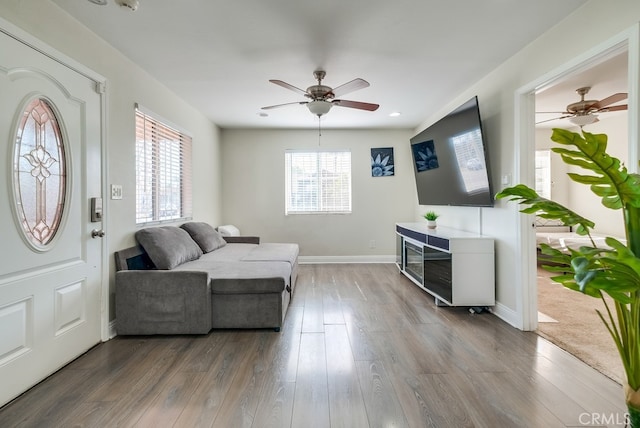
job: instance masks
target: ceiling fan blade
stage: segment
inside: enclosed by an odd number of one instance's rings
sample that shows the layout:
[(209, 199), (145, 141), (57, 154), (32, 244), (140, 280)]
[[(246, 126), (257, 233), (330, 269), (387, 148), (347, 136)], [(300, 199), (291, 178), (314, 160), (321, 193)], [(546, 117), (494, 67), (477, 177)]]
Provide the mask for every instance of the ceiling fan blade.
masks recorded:
[(366, 81), (360, 78), (356, 78), (356, 79), (339, 86), (335, 88), (331, 91), (335, 97), (338, 97), (354, 91), (368, 87), (370, 84)]
[(596, 108), (599, 109), (623, 100), (627, 98), (629, 94), (625, 93), (617, 93), (610, 96), (599, 101), (592, 106)]
[(260, 108), (263, 110), (265, 110), (277, 108), (286, 106), (291, 105), (297, 104), (298, 105), (307, 104), (307, 102), (305, 101), (301, 101), (299, 102), (293, 102), (275, 105), (267, 106)]
[(268, 81), (284, 88), (288, 89), (301, 95), (306, 96), (308, 95), (306, 91), (287, 83), (281, 80), (272, 80), (274, 79)]
[(570, 115), (566, 115), (549, 119), (544, 120), (536, 122), (535, 124), (537, 125), (538, 124), (544, 123), (556, 120), (559, 120), (567, 118), (574, 116), (572, 114)]
[(380, 105), (369, 103), (361, 102), (345, 100), (333, 100), (332, 104), (343, 107), (353, 108), (358, 109), (370, 111), (374, 111), (378, 109)]
[(606, 112), (617, 111), (626, 110), (628, 109), (628, 105), (624, 104), (625, 105), (621, 105), (606, 107), (604, 107), (598, 110), (598, 112)]

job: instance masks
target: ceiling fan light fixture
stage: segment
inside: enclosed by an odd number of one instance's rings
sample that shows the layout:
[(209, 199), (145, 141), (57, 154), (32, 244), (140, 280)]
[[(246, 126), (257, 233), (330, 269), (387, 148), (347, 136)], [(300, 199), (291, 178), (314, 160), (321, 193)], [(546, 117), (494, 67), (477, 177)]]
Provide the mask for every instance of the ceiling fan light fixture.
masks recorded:
[(310, 102), (306, 104), (310, 112), (319, 117), (329, 112), (332, 106), (332, 103), (325, 101), (320, 100), (316, 100)]
[(569, 118), (569, 121), (573, 124), (579, 126), (583, 126), (591, 124), (597, 121), (597, 115), (591, 114), (587, 114), (585, 115), (576, 115)]
[(136, 11), (139, 6), (139, 0), (118, 0), (118, 4), (123, 8), (128, 9), (132, 11)]

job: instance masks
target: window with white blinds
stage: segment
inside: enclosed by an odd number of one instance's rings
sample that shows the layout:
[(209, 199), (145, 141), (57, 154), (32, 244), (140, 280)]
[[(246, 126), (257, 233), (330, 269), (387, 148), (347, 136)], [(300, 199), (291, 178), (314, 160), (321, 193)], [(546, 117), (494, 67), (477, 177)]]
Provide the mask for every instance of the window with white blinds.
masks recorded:
[(336, 213), (351, 213), (351, 151), (285, 151), (285, 181), (286, 201), (285, 214)]
[(136, 223), (139, 224), (179, 219), (187, 219), (192, 216), (191, 157), (191, 137), (156, 118), (152, 117), (149, 113), (136, 108)]
[(547, 199), (551, 199), (551, 163), (550, 150), (546, 149), (547, 150), (536, 150), (535, 155), (535, 191), (541, 196)]

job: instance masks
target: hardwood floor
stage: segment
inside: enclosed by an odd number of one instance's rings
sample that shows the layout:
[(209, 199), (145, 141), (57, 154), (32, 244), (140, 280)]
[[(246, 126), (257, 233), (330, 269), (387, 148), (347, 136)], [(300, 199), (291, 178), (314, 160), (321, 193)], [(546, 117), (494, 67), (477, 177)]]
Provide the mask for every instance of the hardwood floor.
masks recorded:
[(596, 426), (603, 420), (613, 425), (625, 419), (622, 387), (533, 333), (518, 331), (489, 313), (472, 315), (464, 308), (435, 307), (433, 299), (400, 274), (394, 264), (358, 265), (301, 265), (298, 282), (283, 331), (251, 330), (214, 331), (205, 336), (141, 337), (119, 337), (99, 345), (0, 410), (0, 427), (104, 427), (119, 426), (160, 427), (350, 427), (551, 427)]

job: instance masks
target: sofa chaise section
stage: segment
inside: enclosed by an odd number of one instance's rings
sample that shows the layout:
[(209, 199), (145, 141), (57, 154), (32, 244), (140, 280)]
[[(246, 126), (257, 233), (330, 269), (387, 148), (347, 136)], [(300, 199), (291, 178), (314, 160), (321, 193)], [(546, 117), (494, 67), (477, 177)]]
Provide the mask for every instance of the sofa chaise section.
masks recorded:
[[(261, 243), (258, 237), (221, 237), (210, 225), (190, 222), (179, 228), (172, 226), (143, 229), (135, 235), (140, 245), (116, 253), (116, 318), (118, 334), (206, 334), (213, 328), (272, 328), (278, 331), (282, 326), (295, 284), (298, 264), (298, 244)], [(216, 243), (202, 241), (203, 235), (215, 234)], [(192, 239), (197, 248), (193, 248), (187, 239)]]

